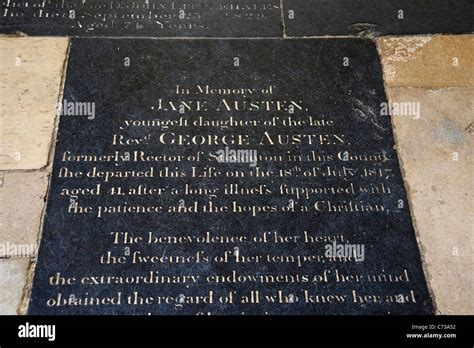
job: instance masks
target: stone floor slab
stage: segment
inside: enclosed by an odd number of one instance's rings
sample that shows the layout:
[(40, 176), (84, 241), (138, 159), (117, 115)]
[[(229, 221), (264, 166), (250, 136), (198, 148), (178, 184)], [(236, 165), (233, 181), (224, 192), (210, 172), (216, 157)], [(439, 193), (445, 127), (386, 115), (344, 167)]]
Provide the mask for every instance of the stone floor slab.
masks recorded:
[(48, 182), (49, 173), (42, 171), (12, 172), (3, 173), (2, 184), (0, 187), (0, 247), (0, 257), (34, 256), (36, 254), (38, 234), (40, 230), (40, 223), (43, 210)]
[(26, 283), (28, 269), (30, 261), (27, 257), (20, 259), (0, 259), (0, 315), (15, 315), (21, 303), (24, 287)]
[(55, 122), (62, 78), (62, 74), (68, 47), (68, 39), (38, 38), (24, 38), (2, 37), (0, 41), (0, 164), (0, 170), (31, 169), (38, 169), (47, 165)]
[[(376, 43), (367, 39), (150, 40), (73, 38), (63, 99), (91, 102), (91, 114), (61, 115), (48, 203), (28, 312), (32, 314), (145, 314), (176, 315), (204, 313), (219, 314), (430, 314), (434, 312), (425, 279), (393, 141), (390, 118), (379, 114), (379, 104), (386, 101)], [(141, 296), (167, 296), (182, 299), (233, 293), (236, 303), (218, 304), (213, 300), (180, 306), (152, 300), (143, 305), (122, 300), (137, 290)], [(332, 275), (320, 287), (325, 296), (344, 296), (345, 301), (330, 303), (302, 299), (319, 285), (310, 280), (323, 273)], [(365, 249), (362, 261), (347, 250), (344, 259), (332, 258), (333, 244), (326, 244), (332, 237)], [(282, 289), (290, 296), (289, 304), (262, 300), (248, 304), (248, 293), (255, 288), (262, 296), (271, 296)], [(259, 153), (254, 163), (215, 155), (235, 148)], [(154, 243), (141, 238), (149, 233), (174, 242)], [(194, 276), (194, 283), (167, 281), (181, 275)], [(120, 245), (122, 233), (139, 238), (129, 245)], [(105, 276), (102, 284), (87, 282), (91, 274)], [(340, 280), (341, 273), (361, 278), (349, 283)], [(320, 245), (304, 234), (316, 235), (327, 242)], [(163, 255), (159, 261), (141, 262), (148, 258), (153, 255)], [(275, 233), (295, 242), (280, 243)], [(125, 276), (140, 280), (134, 283), (118, 279)], [(123, 57), (130, 57), (131, 66), (123, 66)], [(260, 239), (269, 230), (273, 240)], [(296, 259), (315, 260), (297, 265)], [(371, 297), (366, 303), (359, 293)], [(239, 280), (226, 280), (233, 273)], [(315, 193), (303, 197), (302, 191)], [(221, 259), (232, 251), (232, 257)], [(279, 274), (282, 282), (273, 280)]]
[(389, 88), (388, 93), (390, 102), (420, 102), (420, 114), (418, 119), (408, 116), (393, 116), (393, 122), (398, 151), (407, 184), (416, 228), (431, 289), (434, 293), (438, 311), (443, 314), (474, 314), (474, 303), (470, 298), (474, 291), (473, 256), (474, 238), (472, 232), (474, 221), (472, 197), (473, 193), (472, 173), (474, 172), (473, 151), (473, 125), (474, 117), (472, 106), (474, 98), (474, 88), (458, 88), (435, 90), (400, 88)]
[(3, 22), (0, 31), (6, 33), (22, 32), (28, 35), (135, 37), (255, 37), (282, 36), (280, 0), (235, 0), (231, 1), (213, 0), (136, 0), (132, 2), (127, 0), (105, 0), (83, 1), (75, 0), (49, 1), (29, 0), (37, 6), (25, 6), (24, 0), (8, 0), (2, 9), (0, 16)]
[(459, 34), (464, 33), (469, 33), (473, 32), (472, 17), (473, 4), (471, 0), (458, 0), (454, 1), (438, 0), (337, 0), (283, 0), (286, 32), (288, 36), (315, 36), (346, 35), (368, 36), (381, 35), (401, 35), (447, 33)]
[(473, 55), (474, 47), (474, 35), (459, 35), (457, 36), (423, 36), (401, 37), (385, 37), (377, 39), (383, 65), (385, 84), (391, 87), (425, 87), (429, 88), (474, 86), (474, 59)]

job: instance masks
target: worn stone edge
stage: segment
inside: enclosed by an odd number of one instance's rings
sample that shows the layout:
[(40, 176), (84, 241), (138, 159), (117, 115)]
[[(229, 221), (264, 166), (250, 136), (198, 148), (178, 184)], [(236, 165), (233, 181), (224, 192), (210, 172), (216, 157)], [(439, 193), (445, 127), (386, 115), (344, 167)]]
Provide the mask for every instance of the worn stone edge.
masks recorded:
[[(395, 153), (397, 157), (404, 187), (406, 192), (412, 224), (416, 240), (419, 250), (422, 268), (426, 281), (429, 295), (431, 298), (435, 313), (436, 315), (443, 314), (438, 310), (438, 306), (436, 294), (432, 285), (432, 280), (433, 278), (429, 270), (428, 263), (425, 257), (426, 247), (424, 246), (420, 237), (420, 233), (417, 222), (415, 217), (411, 194), (411, 187), (406, 177), (406, 173), (403, 159), (398, 150), (399, 141), (392, 115), (390, 115), (390, 122), (391, 122), (394, 147)], [(380, 42), (377, 38), (375, 41), (382, 70), (383, 78), (384, 92), (388, 102), (392, 102), (388, 91), (392, 88), (405, 88), (403, 87), (395, 87), (389, 86), (385, 79), (384, 64)], [(417, 87), (417, 89), (430, 90), (430, 88), (423, 88)]]
[[(40, 220), (40, 224), (37, 236), (37, 241), (38, 251), (40, 246), (46, 212), (48, 199), (49, 197), (51, 181), (53, 176), (51, 172), (53, 163), (55, 146), (56, 146), (59, 122), (60, 120), (59, 109), (58, 109), (55, 116), (54, 127), (51, 140), (46, 167), (50, 173), (45, 196), (45, 203), (43, 207)], [(31, 259), (27, 274), (26, 282), (23, 288), (22, 298), (19, 306), (17, 310), (17, 314), (22, 315), (26, 315), (28, 310), (29, 303), (37, 260), (36, 257)], [(59, 104), (63, 99), (69, 56), (71, 47), (71, 39), (67, 37), (67, 43), (66, 54), (62, 66), (60, 83), (57, 101)], [(36, 255), (38, 255), (37, 251)]]

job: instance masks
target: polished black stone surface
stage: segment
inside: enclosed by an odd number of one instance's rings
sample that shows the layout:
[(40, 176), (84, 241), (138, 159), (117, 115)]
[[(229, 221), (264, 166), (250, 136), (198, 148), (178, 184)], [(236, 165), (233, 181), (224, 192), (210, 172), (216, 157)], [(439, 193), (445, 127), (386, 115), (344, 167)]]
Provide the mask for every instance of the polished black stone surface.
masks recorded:
[(445, 33), (456, 34), (474, 32), (474, 23), (472, 19), (474, 15), (474, 2), (469, 0), (337, 0), (284, 0), (284, 12), (286, 35), (291, 36), (359, 35), (364, 36), (380, 35)]
[(177, 36), (189, 37), (226, 37), (230, 36), (245, 37), (250, 36), (257, 37), (282, 36), (280, 0), (235, 0), (231, 1), (219, 0), (95, 0), (84, 1), (80, 0), (1, 0), (0, 33), (11, 33), (20, 32), (30, 35), (69, 36), (169, 37)]
[[(386, 100), (375, 43), (364, 39), (153, 40), (103, 39), (73, 39), (69, 60), (50, 191), (29, 309), (30, 314), (433, 314), (433, 307), (427, 288), (393, 140), (390, 116), (381, 115), (380, 107)], [(233, 163), (230, 158), (216, 158), (217, 151), (233, 149), (258, 151), (258, 163)], [(326, 251), (341, 245), (364, 246), (364, 258), (332, 258)], [(223, 191), (232, 184), (237, 192)]]

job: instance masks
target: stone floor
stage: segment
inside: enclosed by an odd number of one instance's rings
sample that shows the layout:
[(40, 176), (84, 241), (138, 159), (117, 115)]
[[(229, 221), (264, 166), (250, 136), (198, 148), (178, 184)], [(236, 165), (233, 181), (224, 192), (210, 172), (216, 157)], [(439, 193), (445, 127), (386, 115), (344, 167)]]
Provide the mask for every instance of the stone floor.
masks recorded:
[[(439, 314), (474, 314), (474, 302), (470, 300), (474, 285), (473, 263), (473, 222), (472, 185), (473, 162), (472, 157), (474, 125), (472, 103), (474, 99), (474, 35), (437, 36), (384, 37), (377, 40), (384, 71), (386, 91), (391, 103), (414, 102), (420, 105), (420, 113), (412, 116), (392, 116), (397, 147), (408, 192), (418, 241), (422, 251), (425, 271)], [(0, 40), (0, 141), (0, 314), (12, 314), (25, 312), (51, 170), (51, 155), (55, 141), (57, 121), (57, 105), (61, 98), (69, 44), (68, 38), (18, 37), (2, 36)]]

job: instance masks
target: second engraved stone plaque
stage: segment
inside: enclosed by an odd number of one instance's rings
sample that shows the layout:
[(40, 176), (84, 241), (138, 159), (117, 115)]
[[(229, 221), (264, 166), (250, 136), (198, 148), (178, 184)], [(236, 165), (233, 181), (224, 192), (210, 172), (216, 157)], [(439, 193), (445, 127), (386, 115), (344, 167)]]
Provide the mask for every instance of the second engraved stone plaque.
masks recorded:
[(50, 191), (29, 310), (30, 314), (433, 314), (393, 139), (376, 47), (372, 41), (359, 39), (287, 40), (107, 40), (73, 39), (70, 54)]
[(455, 34), (474, 32), (474, 27), (472, 20), (474, 13), (474, 5), (473, 0), (339, 0), (284, 0), (284, 12), (286, 35), (291, 36), (361, 35), (400, 35), (440, 33)]
[(230, 0), (96, 0), (91, 1), (77, 0), (6, 0), (1, 2), (0, 33), (11, 33), (20, 32), (28, 35), (79, 36), (145, 37), (243, 37), (256, 36), (265, 37), (272, 36), (277, 37), (282, 35), (280, 0)]

